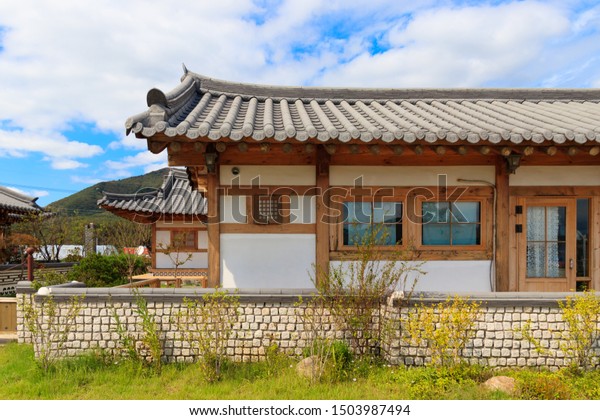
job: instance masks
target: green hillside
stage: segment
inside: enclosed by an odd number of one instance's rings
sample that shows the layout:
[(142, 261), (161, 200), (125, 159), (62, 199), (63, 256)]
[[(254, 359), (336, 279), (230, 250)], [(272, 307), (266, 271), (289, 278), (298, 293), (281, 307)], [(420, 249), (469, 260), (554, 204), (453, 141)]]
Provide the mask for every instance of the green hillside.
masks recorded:
[(77, 215), (94, 219), (98, 217), (102, 218), (111, 214), (99, 208), (96, 203), (102, 196), (102, 191), (117, 193), (123, 193), (127, 194), (134, 193), (146, 188), (157, 188), (161, 186), (165, 176), (168, 172), (169, 168), (164, 168), (144, 175), (127, 178), (120, 180), (101, 182), (62, 199), (49, 204), (47, 208), (57, 211), (58, 210), (66, 211), (70, 215)]

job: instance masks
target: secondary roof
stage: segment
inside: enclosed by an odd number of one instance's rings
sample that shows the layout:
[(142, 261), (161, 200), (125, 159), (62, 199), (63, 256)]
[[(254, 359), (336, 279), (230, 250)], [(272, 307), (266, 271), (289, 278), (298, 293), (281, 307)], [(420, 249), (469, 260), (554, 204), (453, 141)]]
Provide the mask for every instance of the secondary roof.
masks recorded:
[(103, 196), (97, 203), (100, 207), (120, 215), (127, 213), (131, 215), (140, 215), (140, 220), (148, 219), (155, 220), (168, 215), (191, 216), (204, 216), (207, 211), (206, 200), (199, 191), (192, 188), (186, 170), (172, 168), (160, 188), (144, 190), (133, 194), (118, 194), (104, 191)]
[(126, 129), (140, 137), (184, 138), (202, 141), (214, 140), (235, 141), (248, 140), (272, 142), (354, 142), (412, 143), (417, 141), (453, 143), (463, 141), (470, 143), (555, 143), (600, 144), (600, 89), (362, 89), (287, 87), (236, 83), (213, 79), (188, 71), (184, 66), (184, 74), (179, 85), (168, 93), (152, 88), (147, 95), (148, 110), (127, 119)]

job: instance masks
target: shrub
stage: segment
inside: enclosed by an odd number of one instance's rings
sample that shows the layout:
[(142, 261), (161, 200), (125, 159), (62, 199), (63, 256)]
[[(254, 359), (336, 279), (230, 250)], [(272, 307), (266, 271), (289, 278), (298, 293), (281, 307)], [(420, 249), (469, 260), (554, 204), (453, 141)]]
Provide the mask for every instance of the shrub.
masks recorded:
[[(82, 259), (68, 274), (68, 279), (83, 282), (89, 287), (109, 287), (118, 285), (128, 283), (128, 278), (129, 266), (125, 256), (121, 254), (115, 255), (109, 255), (91, 254)], [(136, 260), (133, 275), (142, 274), (147, 272), (149, 262), (146, 258), (136, 256)]]
[(431, 356), (431, 364), (456, 364), (460, 362), (463, 350), (475, 333), (475, 323), (479, 313), (480, 303), (456, 296), (433, 305), (427, 305), (423, 304), (416, 306), (414, 311), (410, 311), (404, 325), (404, 338), (410, 344), (421, 346), (426, 345)]
[(358, 355), (378, 354), (396, 326), (392, 322), (386, 323), (382, 311), (386, 298), (399, 289), (406, 292), (410, 296), (422, 272), (421, 267), (422, 263), (411, 261), (410, 249), (406, 251), (385, 252), (379, 244), (386, 241), (388, 234), (381, 226), (375, 226), (361, 237), (353, 238), (356, 245), (356, 260), (337, 265), (324, 272), (317, 269), (311, 279), (321, 298), (329, 303), (329, 309), (335, 323), (339, 329), (347, 332), (351, 341), (351, 348)]
[(233, 333), (233, 326), (238, 321), (239, 311), (239, 297), (217, 289), (214, 293), (202, 295), (202, 299), (184, 299), (183, 308), (176, 314), (174, 319), (183, 340), (187, 341), (200, 364), (202, 373), (206, 381), (211, 382), (218, 381), (221, 377), (222, 367), (226, 360), (226, 351), (229, 340)]
[(563, 400), (571, 398), (571, 392), (567, 384), (565, 384), (559, 376), (549, 373), (539, 373), (531, 374), (524, 372), (519, 377), (517, 381), (517, 387), (520, 399), (531, 400)]
[(41, 287), (45, 287), (62, 284), (69, 282), (69, 279), (67, 273), (62, 273), (54, 270), (48, 269), (41, 269), (35, 271), (34, 276), (34, 281), (32, 282), (32, 286), (35, 290), (39, 290)]
[(83, 296), (74, 296), (69, 299), (67, 312), (62, 314), (58, 305), (52, 296), (43, 296), (41, 301), (38, 305), (32, 299), (25, 299), (22, 303), (22, 310), (24, 314), (24, 320), (25, 328), (31, 333), (34, 346), (36, 351), (37, 361), (42, 369), (47, 372), (52, 365), (63, 355), (65, 346), (68, 340), (68, 336), (75, 324), (75, 318), (81, 313)]

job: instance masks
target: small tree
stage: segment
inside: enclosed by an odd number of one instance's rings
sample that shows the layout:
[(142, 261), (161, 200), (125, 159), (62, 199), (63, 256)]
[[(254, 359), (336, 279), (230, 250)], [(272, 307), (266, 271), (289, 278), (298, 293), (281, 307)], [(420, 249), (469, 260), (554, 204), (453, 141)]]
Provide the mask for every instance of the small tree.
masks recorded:
[(194, 257), (190, 252), (184, 252), (185, 244), (183, 232), (175, 234), (171, 243), (167, 245), (160, 243), (157, 246), (157, 252), (164, 253), (170, 260), (173, 266), (173, 275), (176, 281), (179, 280), (178, 273), (179, 269)]
[(212, 382), (220, 380), (222, 367), (225, 360), (228, 342), (233, 333), (234, 324), (238, 321), (239, 311), (239, 297), (217, 289), (215, 292), (203, 295), (201, 299), (184, 299), (183, 307), (175, 316), (175, 321), (183, 339), (189, 343), (192, 353), (201, 364), (203, 373), (207, 381)]
[(354, 352), (361, 356), (372, 350), (378, 351), (389, 335), (389, 329), (395, 327), (385, 322), (381, 309), (387, 297), (396, 291), (401, 290), (405, 292), (408, 299), (411, 295), (420, 275), (424, 274), (421, 268), (422, 263), (412, 261), (412, 250), (408, 246), (406, 250), (385, 250), (379, 245), (386, 242), (387, 233), (382, 226), (376, 225), (363, 236), (353, 240), (356, 245), (355, 260), (341, 263), (325, 272), (315, 269), (315, 273), (311, 278), (320, 296), (330, 302), (331, 313), (337, 326), (349, 334)]
[(73, 228), (68, 216), (60, 210), (52, 213), (43, 213), (31, 215), (16, 227), (20, 233), (28, 233), (35, 237), (39, 244), (37, 248), (45, 261), (59, 261), (59, 257), (62, 246), (66, 244)]

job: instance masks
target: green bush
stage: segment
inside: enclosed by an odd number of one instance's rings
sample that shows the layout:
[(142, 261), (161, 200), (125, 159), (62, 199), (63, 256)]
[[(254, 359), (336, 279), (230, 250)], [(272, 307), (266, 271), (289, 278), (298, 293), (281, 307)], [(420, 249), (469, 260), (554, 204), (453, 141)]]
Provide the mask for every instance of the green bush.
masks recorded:
[[(92, 254), (82, 259), (68, 274), (69, 281), (79, 281), (84, 283), (89, 287), (108, 287), (128, 283), (128, 264), (127, 259), (132, 257), (121, 254), (115, 255), (108, 255)], [(146, 272), (150, 262), (145, 258), (136, 256), (133, 275), (142, 274)]]
[(524, 372), (518, 377), (517, 384), (520, 398), (526, 400), (564, 400), (572, 398), (571, 391), (568, 385), (556, 374), (542, 372), (531, 374), (528, 372)]

